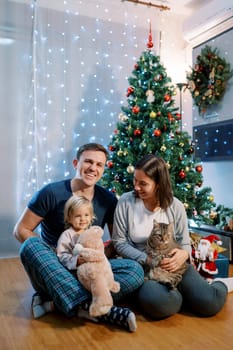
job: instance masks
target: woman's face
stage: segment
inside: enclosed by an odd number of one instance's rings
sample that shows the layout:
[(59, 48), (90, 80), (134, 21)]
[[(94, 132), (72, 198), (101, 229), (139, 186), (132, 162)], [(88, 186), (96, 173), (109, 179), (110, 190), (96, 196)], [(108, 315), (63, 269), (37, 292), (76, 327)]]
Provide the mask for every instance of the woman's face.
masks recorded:
[(155, 197), (156, 190), (158, 186), (155, 182), (154, 180), (147, 176), (143, 170), (137, 169), (136, 169), (134, 173), (134, 180), (133, 178), (134, 189), (137, 193), (140, 199), (141, 198), (143, 200), (150, 199), (154, 199)]

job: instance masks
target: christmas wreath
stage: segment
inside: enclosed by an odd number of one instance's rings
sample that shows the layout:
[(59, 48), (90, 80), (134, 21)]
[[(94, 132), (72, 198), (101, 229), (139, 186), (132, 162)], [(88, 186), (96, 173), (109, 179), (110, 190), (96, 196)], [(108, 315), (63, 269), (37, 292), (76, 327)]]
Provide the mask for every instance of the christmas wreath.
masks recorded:
[(207, 107), (216, 104), (223, 98), (226, 88), (228, 80), (233, 76), (233, 70), (231, 70), (230, 64), (226, 62), (226, 60), (219, 55), (217, 48), (213, 49), (210, 46), (206, 45), (201, 51), (200, 55), (197, 56), (196, 62), (190, 73), (187, 73), (188, 87), (190, 91), (195, 104), (199, 109), (199, 114), (205, 114)]

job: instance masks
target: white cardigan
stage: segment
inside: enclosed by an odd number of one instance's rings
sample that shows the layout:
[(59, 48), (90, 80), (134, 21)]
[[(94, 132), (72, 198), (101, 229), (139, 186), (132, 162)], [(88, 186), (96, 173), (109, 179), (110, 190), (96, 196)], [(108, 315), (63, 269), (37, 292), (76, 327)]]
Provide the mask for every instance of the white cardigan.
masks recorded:
[[(135, 197), (133, 190), (122, 195), (119, 200), (115, 211), (112, 237), (114, 246), (118, 254), (123, 257), (135, 260), (144, 265), (147, 257), (146, 250), (146, 242), (139, 245), (132, 241), (131, 236), (133, 232), (133, 220), (135, 213), (135, 202), (141, 199)], [(188, 221), (185, 209), (183, 204), (181, 201), (174, 197), (171, 206), (166, 211), (169, 222), (174, 222), (174, 237), (178, 244), (190, 254), (191, 254), (191, 249), (190, 238), (188, 228)]]

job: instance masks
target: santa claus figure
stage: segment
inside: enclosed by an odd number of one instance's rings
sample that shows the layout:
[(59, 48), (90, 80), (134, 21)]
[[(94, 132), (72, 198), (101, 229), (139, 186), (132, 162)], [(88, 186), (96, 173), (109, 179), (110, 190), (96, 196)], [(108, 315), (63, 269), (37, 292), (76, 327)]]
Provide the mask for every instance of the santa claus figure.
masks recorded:
[(209, 235), (209, 236), (201, 238), (198, 244), (197, 249), (194, 250), (192, 254), (194, 259), (194, 263), (197, 270), (204, 277), (208, 279), (211, 278), (211, 280), (214, 276), (214, 275), (218, 274), (218, 269), (215, 260), (217, 259), (218, 255), (218, 251), (216, 248), (216, 244), (221, 245), (222, 243), (217, 235)]

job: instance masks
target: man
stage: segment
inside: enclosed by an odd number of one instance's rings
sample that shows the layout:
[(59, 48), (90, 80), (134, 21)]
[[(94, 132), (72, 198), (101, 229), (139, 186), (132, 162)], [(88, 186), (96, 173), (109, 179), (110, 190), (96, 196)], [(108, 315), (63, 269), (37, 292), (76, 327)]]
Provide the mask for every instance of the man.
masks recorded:
[[(14, 229), (14, 235), (22, 244), (20, 252), (21, 260), (34, 288), (38, 292), (34, 295), (32, 304), (34, 317), (39, 317), (51, 310), (51, 304), (48, 300), (52, 300), (56, 307), (68, 316), (80, 315), (88, 318), (88, 310), (90, 295), (82, 286), (73, 274), (68, 271), (59, 263), (55, 251), (57, 241), (60, 235), (64, 230), (64, 204), (74, 194), (83, 196), (92, 201), (96, 218), (93, 224), (103, 227), (107, 224), (111, 234), (114, 212), (117, 201), (114, 195), (97, 184), (103, 174), (108, 155), (106, 150), (101, 144), (89, 143), (80, 147), (73, 162), (76, 173), (73, 179), (64, 180), (46, 185), (33, 196)], [(131, 260), (123, 259), (110, 259), (115, 280), (120, 283), (121, 291), (112, 297), (117, 300), (136, 289), (143, 283), (144, 276), (143, 271), (139, 264)], [(131, 331), (136, 331), (136, 324), (135, 315), (127, 308), (122, 308), (114, 306), (107, 315), (102, 316), (98, 319), (126, 327)], [(40, 224), (41, 230), (40, 238), (34, 231)], [(77, 266), (80, 262), (77, 257)]]

